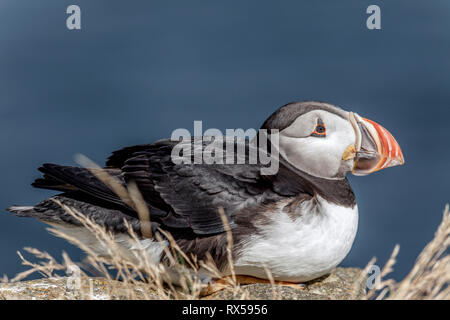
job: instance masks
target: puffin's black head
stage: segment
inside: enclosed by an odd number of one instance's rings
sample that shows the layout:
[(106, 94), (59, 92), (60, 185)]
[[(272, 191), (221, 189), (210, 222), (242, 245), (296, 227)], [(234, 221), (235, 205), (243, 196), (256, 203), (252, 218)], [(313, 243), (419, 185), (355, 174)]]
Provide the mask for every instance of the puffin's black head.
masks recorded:
[(282, 158), (298, 169), (314, 176), (329, 179), (343, 179), (348, 171), (356, 175), (365, 175), (378, 170), (404, 163), (402, 152), (399, 145), (390, 133), (380, 125), (370, 120), (361, 117), (355, 113), (345, 111), (333, 105), (320, 102), (308, 101), (287, 104), (275, 111), (264, 123), (260, 129), (279, 129), (279, 153)]

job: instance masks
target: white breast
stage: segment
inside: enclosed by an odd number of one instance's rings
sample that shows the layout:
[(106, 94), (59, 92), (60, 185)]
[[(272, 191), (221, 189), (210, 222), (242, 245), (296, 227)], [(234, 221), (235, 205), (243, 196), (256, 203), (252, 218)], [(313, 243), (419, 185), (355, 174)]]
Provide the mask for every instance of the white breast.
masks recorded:
[(265, 267), (270, 270), (274, 279), (279, 280), (298, 282), (308, 281), (324, 275), (341, 262), (350, 250), (356, 234), (358, 221), (358, 210), (356, 205), (352, 208), (341, 207), (327, 202), (322, 198), (317, 198), (303, 203), (297, 210), (298, 216), (293, 218), (282, 210), (285, 204), (280, 205), (278, 211), (272, 214), (272, 221), (259, 226), (258, 232), (250, 236), (240, 251), (239, 257), (235, 262), (235, 270), (237, 274), (244, 274), (267, 279), (267, 274)]

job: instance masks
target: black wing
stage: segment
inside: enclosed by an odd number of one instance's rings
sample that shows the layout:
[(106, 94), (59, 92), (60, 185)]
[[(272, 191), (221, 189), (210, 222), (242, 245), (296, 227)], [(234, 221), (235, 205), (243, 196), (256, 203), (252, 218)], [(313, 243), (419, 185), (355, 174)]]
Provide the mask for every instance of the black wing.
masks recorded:
[[(125, 186), (133, 181), (138, 187), (149, 207), (152, 221), (156, 221), (169, 228), (190, 228), (195, 234), (213, 234), (223, 232), (224, 228), (218, 208), (223, 208), (232, 227), (237, 213), (249, 207), (272, 202), (287, 196), (294, 196), (301, 192), (312, 193), (301, 183), (297, 183), (291, 172), (282, 169), (277, 175), (271, 176), (261, 175), (262, 164), (250, 164), (247, 157), (244, 164), (203, 164), (173, 163), (171, 153), (178, 141), (162, 140), (152, 144), (129, 147), (114, 152), (109, 158), (106, 164), (106, 170), (115, 176)], [(38, 179), (34, 186), (65, 191), (76, 191), (111, 204), (127, 207), (118, 196), (99, 180), (87, 169), (46, 164), (40, 170), (45, 174), (44, 179)], [(203, 142), (202, 149), (208, 144)], [(247, 149), (249, 142), (244, 142)]]
[[(224, 231), (222, 220), (218, 208), (223, 208), (232, 227), (235, 214), (244, 208), (266, 202), (274, 201), (282, 197), (272, 189), (272, 183), (260, 174), (261, 165), (254, 164), (189, 164), (185, 163), (177, 164), (172, 161), (172, 149), (178, 142), (163, 140), (131, 154), (123, 163), (121, 168), (124, 180), (128, 183), (132, 180), (136, 183), (147, 202), (167, 210), (168, 214), (162, 219), (162, 223), (168, 226), (191, 228), (196, 234), (212, 234)], [(208, 144), (204, 142), (203, 147)], [(191, 156), (193, 161), (193, 150)]]

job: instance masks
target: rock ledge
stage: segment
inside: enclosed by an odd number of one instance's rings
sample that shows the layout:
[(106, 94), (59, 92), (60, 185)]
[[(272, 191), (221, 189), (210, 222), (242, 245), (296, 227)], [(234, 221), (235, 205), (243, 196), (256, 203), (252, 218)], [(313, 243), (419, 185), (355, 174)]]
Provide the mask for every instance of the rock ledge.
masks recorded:
[[(270, 299), (299, 300), (360, 299), (364, 298), (364, 286), (360, 286), (359, 291), (357, 282), (360, 278), (361, 270), (357, 268), (336, 268), (328, 275), (307, 283), (304, 289), (299, 289), (283, 286), (276, 286), (275, 289), (270, 285), (266, 284), (259, 284), (243, 285), (238, 295), (234, 295), (232, 289), (226, 289), (209, 296), (202, 299), (239, 299), (243, 296), (248, 299)], [(70, 299), (84, 299), (78, 290), (71, 290), (70, 279), (63, 277), (61, 278), (46, 278), (35, 280), (12, 283), (0, 283), (0, 299), (39, 300)], [(103, 278), (89, 278), (88, 285), (83, 283), (82, 292), (90, 292), (89, 298), (102, 300), (113, 299), (123, 299), (128, 296), (115, 293), (113, 294), (107, 293), (108, 281)], [(142, 288), (136, 287), (136, 298), (142, 297)], [(150, 299), (160, 299), (156, 293), (146, 293)]]

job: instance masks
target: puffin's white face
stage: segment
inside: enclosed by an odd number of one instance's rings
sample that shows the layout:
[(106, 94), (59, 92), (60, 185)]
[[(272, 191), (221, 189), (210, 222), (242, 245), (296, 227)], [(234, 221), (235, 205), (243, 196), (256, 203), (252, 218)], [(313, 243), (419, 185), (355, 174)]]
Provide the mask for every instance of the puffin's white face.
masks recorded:
[(350, 145), (354, 145), (356, 140), (355, 130), (349, 121), (336, 114), (323, 110), (313, 110), (300, 116), (289, 126), (279, 133), (279, 152), (282, 157), (295, 167), (311, 175), (328, 179), (341, 178), (349, 171), (353, 169), (353, 159), (343, 160), (343, 154)]
[(279, 132), (279, 155), (296, 168), (313, 176), (328, 179), (343, 179), (348, 171), (358, 175), (365, 175), (378, 170), (404, 163), (403, 155), (398, 144), (389, 132), (377, 123), (359, 116), (351, 112), (347, 112), (339, 109), (336, 113), (321, 109), (314, 109), (297, 117), (290, 125)]

